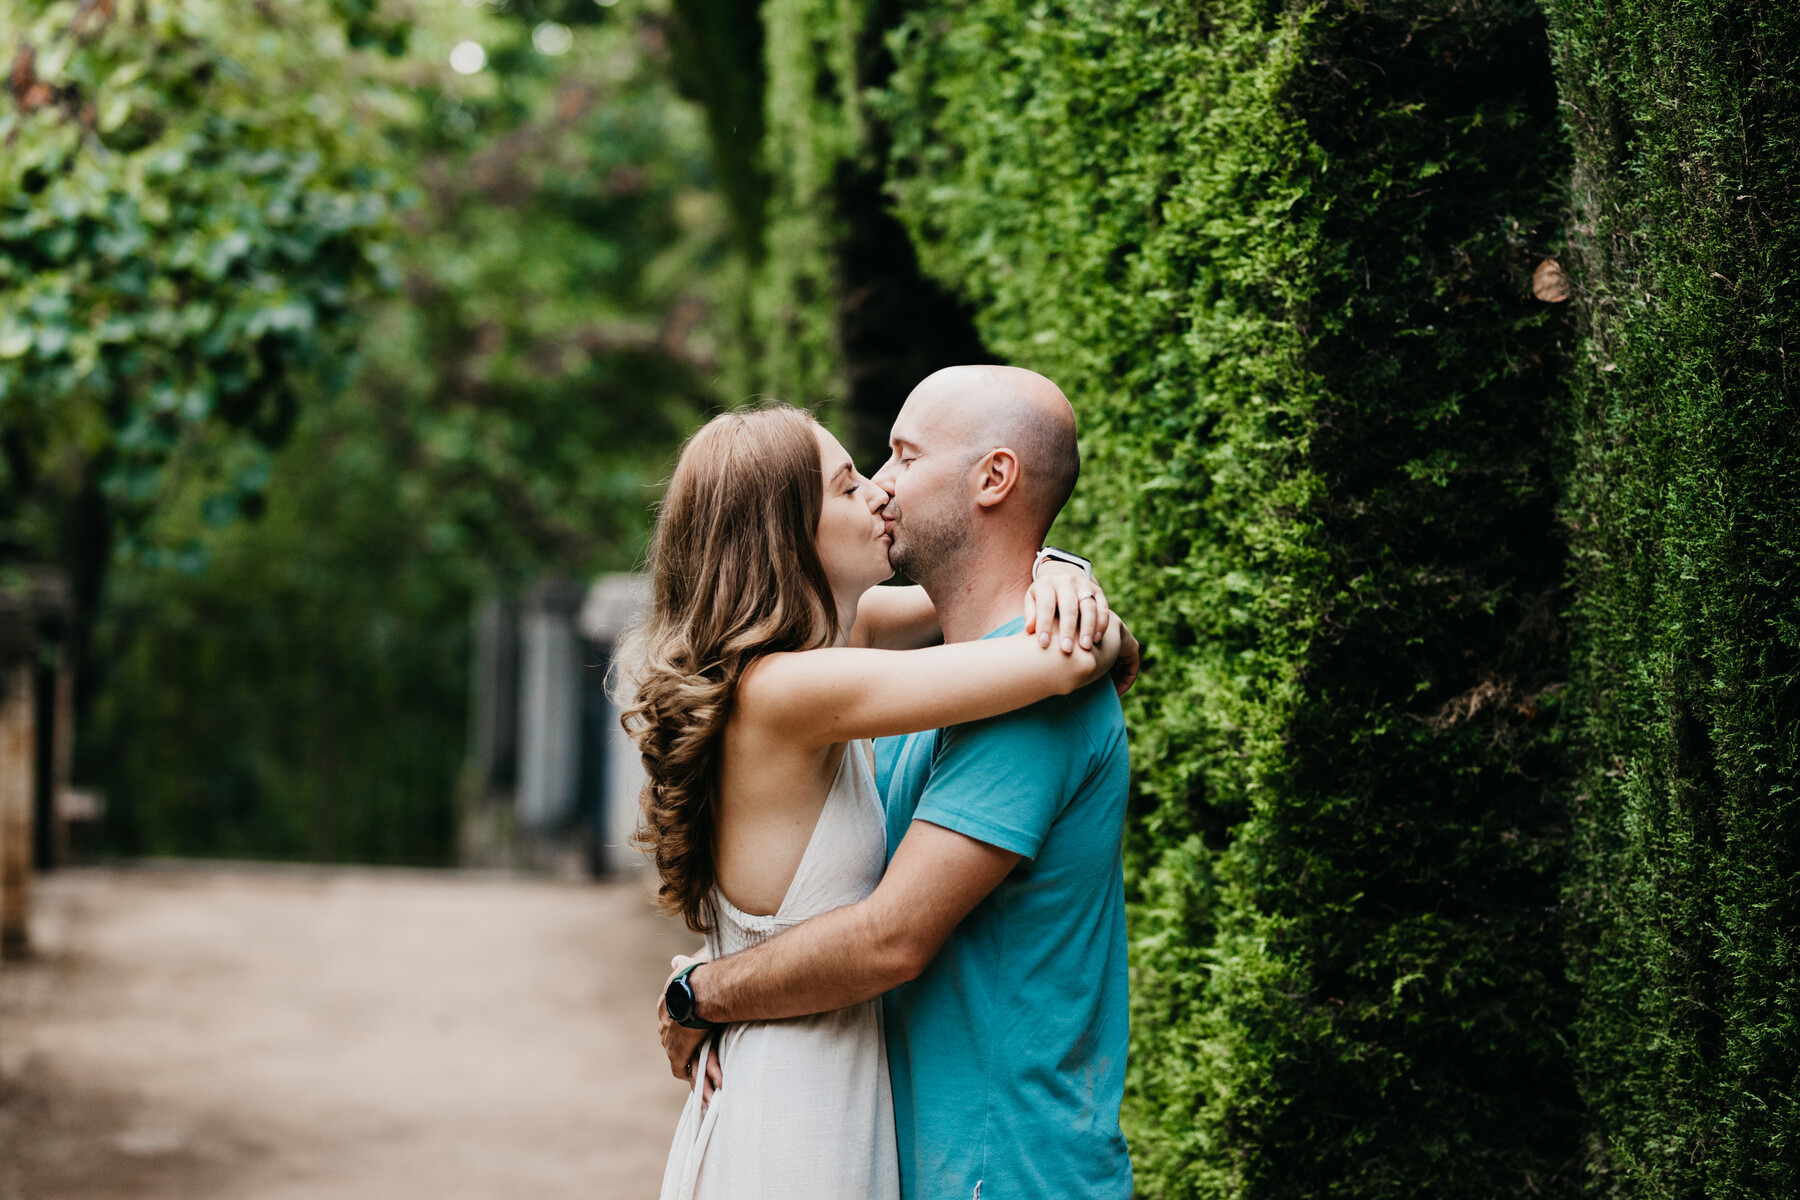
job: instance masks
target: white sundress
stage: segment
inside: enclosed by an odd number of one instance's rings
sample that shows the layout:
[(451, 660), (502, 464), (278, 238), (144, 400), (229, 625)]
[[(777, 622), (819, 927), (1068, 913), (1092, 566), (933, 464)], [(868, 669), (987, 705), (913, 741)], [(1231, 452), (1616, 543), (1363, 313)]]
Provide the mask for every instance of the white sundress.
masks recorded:
[[(665, 1171), (660, 1200), (899, 1200), (893, 1111), (880, 1005), (877, 999), (832, 1012), (802, 1018), (730, 1025), (719, 1036), (723, 1083), (703, 1114), (699, 1090), (700, 1070), (679, 1122)], [(714, 889), (718, 925), (707, 939), (712, 958), (745, 949), (811, 917), (864, 899), (878, 883), (886, 864), (885, 816), (873, 775), (867, 742), (849, 743), (794, 878), (775, 915), (744, 914)]]

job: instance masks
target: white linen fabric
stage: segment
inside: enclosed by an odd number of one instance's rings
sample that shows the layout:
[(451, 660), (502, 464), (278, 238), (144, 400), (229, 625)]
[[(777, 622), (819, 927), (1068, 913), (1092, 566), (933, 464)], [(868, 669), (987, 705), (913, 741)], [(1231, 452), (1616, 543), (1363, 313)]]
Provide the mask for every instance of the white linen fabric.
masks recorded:
[[(702, 1113), (698, 1079), (681, 1116), (665, 1170), (661, 1200), (898, 1200), (899, 1186), (892, 1103), (879, 998), (855, 1006), (809, 1017), (729, 1026), (718, 1035), (724, 1083)], [(714, 889), (717, 927), (707, 940), (712, 958), (745, 949), (811, 917), (864, 899), (878, 883), (886, 864), (885, 818), (866, 741), (849, 743), (792, 882), (775, 915), (744, 914)]]

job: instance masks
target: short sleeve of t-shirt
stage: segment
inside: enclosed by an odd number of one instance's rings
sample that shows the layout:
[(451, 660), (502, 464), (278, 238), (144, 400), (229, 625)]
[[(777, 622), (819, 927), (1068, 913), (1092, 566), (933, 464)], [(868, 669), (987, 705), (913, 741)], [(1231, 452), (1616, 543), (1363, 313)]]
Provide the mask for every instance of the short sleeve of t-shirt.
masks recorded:
[(912, 816), (1028, 858), (1036, 857), (1052, 825), (1081, 784), (1091, 751), (1085, 733), (1062, 696), (1056, 696), (1004, 716), (944, 729), (930, 777)]

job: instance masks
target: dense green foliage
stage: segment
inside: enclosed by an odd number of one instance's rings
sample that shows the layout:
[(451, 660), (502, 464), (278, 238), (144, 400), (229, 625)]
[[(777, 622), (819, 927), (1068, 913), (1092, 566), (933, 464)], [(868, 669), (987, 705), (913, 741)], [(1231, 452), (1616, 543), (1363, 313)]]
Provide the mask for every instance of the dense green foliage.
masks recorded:
[(399, 472), (366, 406), (346, 397), (312, 405), (290, 443), (278, 454), (260, 518), (212, 528), (191, 495), (177, 495), (153, 522), (157, 537), (182, 546), (187, 571), (127, 560), (116, 569), (89, 659), (91, 700), (82, 732), (81, 779), (109, 796), (105, 845), (110, 852), (438, 864), (455, 861), (455, 794), (466, 690), (468, 584), (427, 550)]
[[(726, 219), (710, 189), (698, 112), (674, 100), (666, 74), (666, 21), (654, 4), (624, 16), (589, 4), (572, 14), (540, 4), (502, 12), (456, 4), (437, 11), (301, 0), (239, 11), (211, 29), (251, 127), (278, 126), (294, 110), (331, 127), (293, 135), (316, 156), (338, 147), (340, 173), (364, 185), (345, 202), (380, 208), (368, 180), (404, 180), (399, 217), (381, 224), (391, 290), (359, 297), (340, 287), (329, 330), (310, 341), (317, 370), (249, 388), (281, 421), (254, 425), (261, 441), (242, 437), (197, 399), (151, 426), (160, 443), (126, 425), (116, 459), (151, 445), (159, 471), (114, 566), (87, 663), (88, 707), (77, 774), (108, 792), (112, 850), (444, 863), (455, 854), (455, 796), (467, 708), (467, 623), (474, 596), (546, 574), (628, 567), (642, 541), (649, 499), (675, 442), (705, 404), (713, 354), (707, 289)], [(185, 217), (203, 231), (279, 219), (289, 193), (194, 172)], [(190, 285), (162, 245), (121, 266), (98, 243), (68, 248), (67, 272), (98, 287), (178, 291)], [(142, 351), (121, 360), (122, 404), (152, 411), (162, 388), (223, 368), (194, 352), (179, 360)], [(286, 296), (247, 266), (195, 300), (255, 308)], [(12, 552), (54, 558), (69, 497), (52, 493), (37, 528)], [(37, 376), (13, 390), (23, 412), (69, 413)], [(466, 39), (485, 47), (485, 69), (463, 76), (448, 65), (450, 47)], [(219, 170), (239, 170), (258, 144), (245, 132), (216, 127), (235, 156)], [(24, 460), (56, 466), (67, 453), (40, 437)], [(112, 47), (124, 78), (151, 41)], [(132, 29), (160, 7), (124, 4), (114, 20)], [(300, 252), (249, 224), (259, 254)], [(237, 341), (193, 335), (187, 344), (240, 353)], [(205, 26), (210, 8), (198, 4), (167, 18)], [(326, 285), (290, 270), (282, 287)]]
[[(432, 63), (433, 79), (411, 88), (411, 120), (392, 129), (397, 172), (417, 182), (423, 195), (406, 215), (396, 260), (405, 278), (401, 295), (370, 314), (359, 394), (383, 415), (392, 459), (410, 472), (412, 506), (435, 552), (457, 558), (498, 581), (515, 583), (549, 570), (571, 574), (629, 567), (641, 546), (650, 499), (675, 445), (709, 402), (717, 339), (711, 333), (711, 276), (726, 236), (727, 218), (711, 188), (699, 115), (671, 94), (661, 24), (629, 17), (572, 29), (572, 49), (554, 58), (533, 49), (531, 26), (510, 18), (464, 13), (414, 32), (417, 57)], [(451, 43), (471, 34), (487, 45), (489, 68), (465, 80), (440, 67)]]
[(1576, 678), (1583, 748), (1577, 809), (1583, 854), (1569, 897), (1584, 923), (1583, 1075), (1599, 1128), (1601, 1180), (1615, 1194), (1649, 1197), (1772, 1197), (1800, 1192), (1800, 624), (1800, 398), (1784, 352), (1800, 331), (1800, 10), (1778, 3), (1573, 4), (1550, 3), (1576, 159), (1577, 281), (1591, 328), (1570, 379), (1581, 406), (1569, 501), (1583, 636)]
[[(721, 188), (742, 234), (734, 272), (732, 335), (724, 346), (722, 391), (728, 401), (763, 394), (809, 405), (836, 426), (855, 456), (871, 465), (885, 456), (887, 431), (907, 393), (931, 371), (955, 363), (988, 360), (966, 305), (921, 272), (911, 240), (893, 212), (885, 190), (890, 131), (869, 101), (870, 90), (886, 84), (894, 65), (884, 38), (903, 7), (890, 1), (837, 6), (815, 0), (771, 0), (755, 8), (688, 0), (675, 6), (688, 33), (677, 40), (675, 61), (681, 78), (703, 77), (733, 66), (723, 46), (762, 55), (728, 96), (720, 82), (691, 92), (708, 106)], [(744, 104), (757, 104), (756, 119), (743, 118)], [(745, 138), (762, 138), (747, 156)], [(740, 28), (748, 18), (754, 26), (753, 39)]]
[(0, 9), (0, 44), (8, 54), (10, 102), (0, 119), (0, 338), (0, 540), (6, 557), (72, 557), (79, 600), (91, 610), (115, 532), (131, 536), (165, 493), (164, 466), (205, 453), (217, 468), (210, 505), (221, 521), (256, 503), (269, 474), (266, 452), (287, 438), (309, 383), (335, 384), (351, 334), (351, 305), (380, 272), (392, 187), (370, 156), (366, 105), (339, 85), (345, 53), (343, 35), (314, 9), (293, 5), (246, 6), (189, 0), (129, 4), (15, 1)]
[(764, 142), (764, 37), (759, 7), (734, 0), (671, 0), (669, 27), (674, 78), (684, 94), (699, 102), (708, 124), (719, 192), (729, 209), (737, 248), (750, 266), (761, 262), (764, 248), (763, 230), (769, 179), (761, 159)]
[[(1080, 413), (1086, 474), (1058, 538), (1090, 550), (1149, 655), (1129, 708), (1137, 773), (1126, 863), (1132, 895), (1134, 1053), (1126, 1116), (1141, 1192), (1158, 1197), (1774, 1196), (1800, 1188), (1800, 761), (1800, 421), (1784, 354), (1799, 302), (1800, 11), (1772, 0), (1324, 0), (761, 0), (505, 0), (425, 7), (384, 0), (14, 0), (0, 10), (11, 100), (0, 121), (0, 562), (62, 557), (93, 601), (116, 533), (125, 543), (98, 629), (83, 770), (114, 796), (113, 844), (122, 849), (442, 862), (452, 851), (470, 600), (483, 590), (630, 563), (666, 453), (710, 403), (762, 393), (819, 406), (868, 460), (907, 389), (937, 365), (1002, 358), (1057, 378)], [(452, 73), (451, 45), (485, 46), (485, 69)]]
[[(767, 0), (763, 10), (768, 255), (751, 290), (752, 371), (805, 398), (841, 393), (867, 425), (877, 409), (855, 403), (858, 242), (873, 197), (889, 196), (928, 275), (972, 306), (986, 347), (1063, 382), (1081, 413), (1088, 473), (1061, 536), (1093, 549), (1152, 655), (1131, 709), (1139, 794), (1127, 860), (1136, 893), (1133, 1087), (1126, 1118), (1145, 1193), (1216, 1195), (1770, 1194), (1793, 1190), (1794, 1098), (1795, 411), (1781, 356), (1792, 312), (1793, 18), (1771, 6), (1549, 4), (1558, 58), (1537, 5), (1515, 0), (1319, 4), (1067, 2), (852, 4)], [(1560, 306), (1558, 255), (1580, 265), (1574, 304)], [(879, 267), (903, 287), (910, 256)]]
[(1155, 656), (1132, 714), (1143, 818), (1132, 845), (1139, 904), (1132, 1136), (1144, 1188), (1155, 1195), (1470, 1195), (1569, 1190), (1574, 1093), (1559, 1035), (1568, 1005), (1553, 921), (1562, 839), (1553, 687), (1564, 671), (1554, 599), (1562, 568), (1554, 524), (1554, 376), (1559, 328), (1528, 279), (1559, 238), (1562, 151), (1541, 23), (1530, 4), (1501, 3), (1289, 10), (1249, 4), (1058, 6), (990, 2), (974, 13), (923, 12), (907, 25), (895, 93), (898, 195), (929, 269), (976, 299), (984, 339), (1010, 361), (1044, 369), (1076, 398), (1090, 470), (1068, 536), (1095, 549)]

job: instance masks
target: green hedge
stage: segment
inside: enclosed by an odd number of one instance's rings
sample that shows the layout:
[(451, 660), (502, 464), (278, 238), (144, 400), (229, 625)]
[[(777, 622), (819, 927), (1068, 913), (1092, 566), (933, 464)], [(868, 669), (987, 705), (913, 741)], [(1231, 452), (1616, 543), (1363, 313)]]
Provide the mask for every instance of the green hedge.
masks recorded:
[(172, 570), (129, 559), (115, 567), (88, 661), (93, 697), (79, 732), (78, 777), (108, 796), (100, 849), (105, 853), (448, 865), (457, 858), (455, 792), (466, 721), (469, 589), (467, 577), (420, 550), (419, 511), (407, 493), (416, 480), (381, 447), (381, 414), (354, 394), (311, 401), (291, 442), (276, 455), (261, 519), (212, 528), (200, 510), (203, 488), (191, 486), (160, 511), (153, 531), (206, 557), (204, 569)]
[(906, 25), (892, 107), (900, 201), (929, 269), (977, 299), (984, 338), (1010, 361), (1046, 370), (1077, 400), (1090, 467), (1068, 537), (1093, 547), (1152, 649), (1151, 672), (1131, 714), (1141, 793), (1130, 864), (1137, 887), (1134, 1057), (1128, 1128), (1145, 1192), (1155, 1195), (1486, 1196), (1572, 1190), (1576, 1096), (1561, 1037), (1571, 1007), (1553, 914), (1564, 851), (1557, 685), (1566, 670), (1556, 599), (1564, 568), (1554, 512), (1560, 321), (1528, 293), (1535, 264), (1559, 248), (1564, 156), (1541, 18), (1525, 3), (1282, 6), (1236, 3), (1064, 5), (994, 2), (922, 11)]
[(1584, 921), (1583, 1077), (1599, 1131), (1600, 1181), (1617, 1194), (1650, 1197), (1773, 1197), (1800, 1193), (1800, 817), (1795, 794), (1800, 727), (1800, 414), (1788, 351), (1800, 342), (1800, 10), (1786, 4), (1682, 0), (1588, 4), (1552, 0), (1558, 58), (1575, 146), (1580, 299), (1592, 325), (1570, 380), (1579, 400), (1579, 454), (1570, 478), (1569, 512), (1579, 570), (1581, 761), (1577, 806), (1582, 854), (1569, 899)]
[[(1134, 1047), (1126, 1120), (1143, 1193), (1154, 1196), (1774, 1195), (1795, 1191), (1795, 729), (1800, 710), (1794, 406), (1783, 357), (1794, 308), (1794, 16), (1768, 3), (1491, 0), (995, 0), (849, 4), (764, 0), (769, 245), (746, 323), (767, 379), (802, 399), (854, 384), (855, 225), (885, 189), (927, 276), (967, 303), (990, 356), (1046, 371), (1076, 399), (1089, 471), (1059, 537), (1092, 548), (1148, 649), (1150, 670), (1130, 702), (1137, 784), (1126, 862), (1133, 893)], [(1574, 278), (1573, 302), (1558, 301), (1559, 260)]]
[[(990, 360), (956, 291), (923, 276), (909, 236), (892, 211), (885, 189), (890, 132), (870, 105), (870, 93), (887, 82), (894, 65), (884, 37), (905, 6), (897, 0), (871, 0), (845, 5), (819, 0), (767, 0), (757, 9), (705, 0), (679, 0), (675, 41), (677, 78), (697, 80), (755, 51), (755, 67), (738, 66), (735, 86), (690, 84), (687, 91), (708, 106), (718, 169), (737, 224), (755, 230), (738, 262), (737, 344), (728, 348), (721, 390), (729, 403), (764, 394), (816, 406), (870, 471), (886, 455), (886, 434), (904, 398), (918, 381), (943, 365)], [(756, 187), (732, 182), (748, 175), (745, 133), (753, 127), (761, 137), (754, 160)], [(762, 109), (748, 117), (739, 106), (754, 95)], [(741, 28), (747, 13), (760, 13), (753, 35)]]

